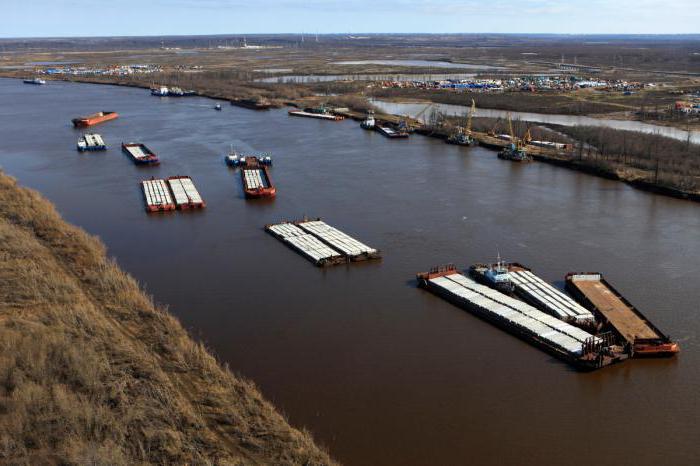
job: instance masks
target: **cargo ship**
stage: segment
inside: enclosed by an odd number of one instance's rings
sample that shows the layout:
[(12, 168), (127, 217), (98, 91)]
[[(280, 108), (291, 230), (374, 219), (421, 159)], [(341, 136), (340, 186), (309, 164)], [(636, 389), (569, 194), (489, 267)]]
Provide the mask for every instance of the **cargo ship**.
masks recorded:
[(37, 77), (38, 78), (29, 79), (25, 79), (23, 82), (26, 84), (39, 85), (45, 85), (46, 83), (46, 81)]
[(676, 355), (680, 350), (679, 345), (673, 341), (656, 327), (635, 307), (604, 279), (601, 273), (568, 273), (565, 278), (567, 291), (585, 307), (595, 313), (600, 321), (620, 338), (624, 342), (626, 350), (632, 357), (668, 357)]
[(241, 171), (241, 176), (245, 197), (250, 199), (265, 198), (274, 198), (276, 195), (276, 189), (271, 180), (267, 167), (259, 162), (255, 157), (245, 157), (243, 163), (239, 164)]
[(77, 144), (77, 150), (81, 152), (86, 151), (103, 151), (107, 149), (107, 147), (101, 135), (93, 133), (89, 133), (80, 137)]
[(342, 121), (345, 117), (331, 113), (328, 109), (323, 106), (316, 108), (306, 108), (303, 110), (291, 110), (287, 113), (291, 116), (295, 116), (311, 118), (327, 120), (332, 121)]
[(115, 112), (107, 111), (109, 112), (100, 112), (90, 115), (82, 117), (75, 118), (71, 121), (75, 127), (87, 127), (118, 118), (119, 115)]
[(621, 347), (614, 345), (609, 336), (596, 336), (539, 310), (528, 304), (477, 282), (457, 271), (453, 264), (434, 268), (427, 272), (417, 274), (418, 286), (433, 293), (535, 346), (582, 371), (593, 370), (628, 359)]
[(172, 195), (165, 180), (152, 178), (149, 180), (145, 180), (141, 182), (142, 189), (146, 206), (145, 209), (148, 212), (161, 212), (176, 210), (176, 205), (173, 200)]
[(160, 163), (158, 158), (155, 153), (154, 153), (142, 143), (122, 143), (121, 147), (123, 152), (131, 157), (134, 163), (138, 165), (157, 165)]
[(504, 263), (499, 260), (495, 265), (476, 264), (470, 267), (469, 272), (475, 280), (507, 294), (518, 298), (531, 305), (539, 310), (571, 324), (593, 332), (597, 331), (595, 318), (592, 312), (581, 305), (570, 297), (536, 275), (528, 268), (518, 263)]
[(265, 99), (261, 98), (250, 98), (246, 99), (237, 99), (231, 100), (231, 105), (237, 106), (250, 109), (257, 110), (267, 110), (273, 107), (271, 103)]

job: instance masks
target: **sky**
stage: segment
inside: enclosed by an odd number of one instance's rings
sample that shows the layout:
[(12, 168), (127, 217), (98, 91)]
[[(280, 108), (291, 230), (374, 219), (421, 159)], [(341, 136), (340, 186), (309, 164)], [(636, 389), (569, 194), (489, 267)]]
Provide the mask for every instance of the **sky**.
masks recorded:
[(409, 0), (0, 0), (0, 37), (45, 37), (161, 35), (285, 33), (400, 33), (404, 32), (453, 33), (489, 32), (498, 33), (641, 34), (700, 34), (700, 0)]

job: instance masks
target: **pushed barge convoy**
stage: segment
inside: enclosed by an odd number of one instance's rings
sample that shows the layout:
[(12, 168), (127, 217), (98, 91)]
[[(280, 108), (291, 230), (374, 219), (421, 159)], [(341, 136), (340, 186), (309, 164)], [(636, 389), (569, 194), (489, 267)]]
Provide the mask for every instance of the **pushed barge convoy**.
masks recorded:
[(296, 222), (286, 222), (268, 225), (264, 229), (290, 247), (295, 250), (318, 266), (325, 266), (357, 261), (371, 260), (382, 258), (379, 251), (364, 244), (319, 219), (311, 221), (307, 220)]
[(574, 300), (537, 276), (529, 268), (517, 263), (504, 263), (500, 262), (491, 265), (477, 264), (470, 267), (469, 274), (478, 281), (507, 294), (515, 296), (542, 311), (562, 320), (585, 329), (595, 330), (595, 318), (592, 312), (579, 304)]
[(679, 345), (674, 342), (651, 323), (648, 319), (605, 280), (600, 273), (568, 273), (566, 277), (566, 289), (586, 307), (598, 315), (599, 319), (626, 343), (627, 351), (634, 357), (664, 357), (673, 356), (680, 351)]
[(115, 112), (99, 112), (94, 114), (82, 117), (74, 118), (72, 122), (75, 127), (87, 127), (118, 118), (119, 115)]
[(158, 158), (155, 153), (154, 153), (142, 143), (122, 143), (122, 151), (131, 157), (134, 163), (138, 165), (157, 165), (160, 163)]
[(504, 294), (463, 275), (452, 265), (434, 268), (427, 272), (417, 274), (418, 285), (460, 307), (496, 325), (581, 370), (592, 370), (624, 360), (627, 356), (618, 348), (612, 345), (607, 335), (595, 336), (581, 329), (538, 310), (526, 303)]

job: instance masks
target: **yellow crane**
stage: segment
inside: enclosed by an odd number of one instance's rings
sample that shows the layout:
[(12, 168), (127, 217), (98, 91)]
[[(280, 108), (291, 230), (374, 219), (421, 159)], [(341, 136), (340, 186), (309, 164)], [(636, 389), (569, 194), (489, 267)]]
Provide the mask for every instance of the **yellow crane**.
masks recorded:
[(467, 123), (465, 127), (464, 132), (465, 136), (470, 137), (471, 137), (472, 129), (472, 119), (476, 112), (476, 108), (474, 99), (472, 99), (472, 103), (470, 111), (467, 119)]

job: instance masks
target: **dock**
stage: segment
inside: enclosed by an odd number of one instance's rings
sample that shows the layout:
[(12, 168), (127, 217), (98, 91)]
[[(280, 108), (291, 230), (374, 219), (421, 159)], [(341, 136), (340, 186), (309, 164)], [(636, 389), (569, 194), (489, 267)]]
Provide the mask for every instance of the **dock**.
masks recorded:
[(653, 325), (645, 316), (606, 281), (600, 273), (568, 273), (566, 277), (566, 287), (569, 292), (586, 307), (597, 314), (602, 321), (626, 344), (631, 354), (637, 357), (658, 357), (673, 356), (680, 351), (679, 345)]
[(204, 208), (206, 205), (190, 177), (186, 176), (175, 176), (173, 177), (169, 177), (167, 180), (175, 201), (176, 207), (181, 210), (188, 209)]
[(380, 251), (366, 245), (319, 219), (266, 225), (264, 229), (309, 259), (317, 266), (325, 266), (351, 262), (379, 259), (381, 258)]
[(560, 319), (580, 326), (591, 326), (595, 324), (595, 317), (591, 311), (585, 308), (571, 298), (524, 267), (511, 266), (508, 271), (515, 288), (515, 293), (522, 299), (540, 310)]
[(429, 272), (417, 274), (418, 285), (454, 304), (488, 321), (568, 363), (580, 370), (593, 370), (626, 359), (625, 355), (611, 347), (607, 338), (596, 336), (541, 311), (526, 303), (481, 284), (457, 271), (454, 266), (435, 267)]
[(165, 180), (161, 179), (150, 179), (141, 182), (143, 192), (146, 204), (146, 212), (154, 212), (171, 211), (176, 209), (176, 205), (172, 197), (171, 193)]

